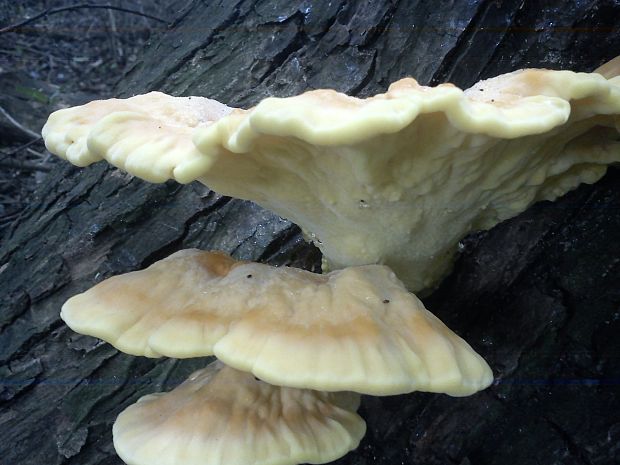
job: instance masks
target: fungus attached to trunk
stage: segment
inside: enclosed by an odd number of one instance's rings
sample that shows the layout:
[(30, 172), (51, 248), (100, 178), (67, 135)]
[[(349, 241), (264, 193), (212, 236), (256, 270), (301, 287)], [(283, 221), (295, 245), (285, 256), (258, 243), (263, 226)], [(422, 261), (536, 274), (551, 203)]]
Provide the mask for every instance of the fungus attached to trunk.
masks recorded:
[(488, 386), (492, 380), (491, 370), (481, 357), (465, 342), (428, 311), (416, 297), (410, 293), (387, 267), (378, 265), (353, 267), (321, 275), (298, 269), (236, 261), (221, 253), (186, 250), (174, 254), (144, 270), (113, 277), (68, 300), (60, 313), (66, 323), (77, 332), (102, 338), (126, 353), (149, 356), (194, 357), (214, 354), (229, 366), (249, 372), (272, 384), (329, 391), (354, 391), (367, 394), (386, 395), (417, 391), (441, 392), (456, 396), (469, 395)]
[(301, 463), (324, 463), (337, 459), (356, 447), (366, 431), (366, 424), (355, 412), (359, 404), (359, 395), (352, 393), (329, 393), (273, 386), (257, 380), (252, 376), (216, 362), (197, 372), (170, 393), (147, 395), (121, 413), (113, 426), (114, 445), (119, 456), (129, 465), (291, 465)]
[[(332, 270), (353, 265), (380, 263), (390, 266), (413, 292), (431, 288), (450, 270), (458, 241), (470, 231), (489, 228), (505, 219), (515, 216), (535, 201), (554, 199), (583, 182), (590, 183), (600, 179), (609, 163), (620, 161), (617, 119), (620, 112), (620, 81), (614, 63), (600, 69), (603, 74), (525, 69), (481, 82), (464, 91), (450, 84), (426, 87), (409, 78), (393, 83), (387, 93), (361, 100), (329, 90), (315, 90), (290, 98), (267, 98), (251, 110), (232, 109), (205, 99), (206, 118), (179, 123), (174, 116), (174, 147), (170, 138), (157, 138), (157, 120), (169, 125), (169, 112), (149, 103), (147, 111), (127, 112), (122, 100), (95, 103), (53, 114), (43, 132), (49, 149), (82, 165), (101, 158), (151, 182), (172, 178), (185, 183), (196, 179), (222, 194), (252, 200), (301, 226), (307, 236), (319, 246)], [(77, 127), (88, 148), (80, 141), (80, 156), (73, 156), (70, 144)], [(158, 98), (172, 103), (174, 98), (151, 93), (134, 99)], [(105, 105), (107, 117), (92, 111)], [(188, 114), (201, 113), (199, 101)]]

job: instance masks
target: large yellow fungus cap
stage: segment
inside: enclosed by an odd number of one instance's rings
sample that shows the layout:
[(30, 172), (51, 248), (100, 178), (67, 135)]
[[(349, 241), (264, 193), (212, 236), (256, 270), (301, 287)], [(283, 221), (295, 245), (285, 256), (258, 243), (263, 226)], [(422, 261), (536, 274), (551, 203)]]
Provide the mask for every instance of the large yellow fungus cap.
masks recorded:
[[(413, 292), (433, 288), (450, 270), (459, 240), (472, 231), (488, 228), (519, 213), (538, 200), (553, 200), (582, 183), (593, 183), (605, 173), (607, 164), (620, 161), (617, 120), (620, 113), (620, 81), (617, 63), (612, 62), (595, 73), (525, 69), (480, 82), (464, 91), (448, 83), (429, 88), (408, 77), (391, 85), (388, 92), (362, 100), (330, 90), (316, 90), (288, 98), (267, 98), (250, 110), (219, 111), (205, 124), (186, 124), (171, 138), (158, 138), (157, 120), (167, 124), (169, 118), (154, 105), (145, 114), (127, 113), (123, 107), (92, 124), (89, 133), (83, 123), (75, 127), (87, 134), (88, 157), (78, 158), (80, 164), (103, 158), (124, 170), (153, 182), (172, 178), (184, 183), (197, 179), (221, 194), (252, 200), (299, 225), (323, 253), (331, 269), (374, 263), (387, 264)], [(52, 142), (60, 134), (68, 134), (77, 129), (54, 114), (43, 132), (51, 151), (72, 160), (67, 144)], [(74, 109), (76, 116), (88, 112), (86, 106)], [(205, 108), (211, 108), (213, 101), (204, 101)]]

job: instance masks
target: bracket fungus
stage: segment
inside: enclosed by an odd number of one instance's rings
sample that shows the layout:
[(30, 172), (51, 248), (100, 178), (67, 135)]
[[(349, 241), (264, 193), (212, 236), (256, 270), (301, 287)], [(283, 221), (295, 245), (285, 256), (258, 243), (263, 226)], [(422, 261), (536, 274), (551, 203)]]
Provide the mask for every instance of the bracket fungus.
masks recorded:
[(121, 413), (113, 426), (114, 446), (120, 457), (129, 465), (291, 465), (301, 463), (325, 463), (341, 457), (358, 445), (366, 430), (365, 422), (355, 412), (359, 405), (359, 395), (345, 392), (329, 393), (274, 386), (257, 380), (251, 375), (214, 362), (206, 368), (196, 372), (187, 380), (169, 393), (146, 395)]
[[(471, 231), (489, 228), (503, 220), (515, 216), (537, 200), (553, 200), (583, 182), (592, 184), (604, 174), (607, 164), (620, 161), (620, 146), (617, 140), (620, 109), (620, 79), (614, 62), (597, 73), (525, 69), (483, 81), (464, 91), (449, 83), (427, 88), (409, 77), (392, 84), (387, 92), (362, 100), (330, 90), (316, 90), (288, 98), (267, 98), (250, 110), (232, 109), (209, 99), (197, 100), (180, 115), (183, 99), (152, 93), (124, 100), (101, 101), (53, 113), (43, 131), (49, 150), (82, 166), (102, 158), (134, 175), (156, 182), (172, 179), (182, 182), (198, 180), (221, 194), (251, 200), (298, 224), (321, 250), (330, 268), (379, 263), (389, 265), (413, 293), (433, 288), (450, 269), (458, 241)], [(133, 102), (145, 110), (126, 112), (126, 105)], [(157, 101), (167, 102), (160, 111)]]
[(153, 357), (162, 356), (181, 358), (214, 355), (229, 366), (252, 373), (264, 381), (277, 385), (328, 391), (350, 391), (378, 395), (387, 395), (418, 391), (440, 392), (456, 396), (470, 395), (488, 386), (494, 378), (486, 362), (465, 342), (428, 311), (416, 297), (410, 293), (387, 267), (378, 265), (352, 267), (320, 275), (299, 269), (236, 261), (224, 254), (189, 249), (178, 252), (144, 270), (109, 278), (82, 294), (73, 297), (63, 306), (61, 317), (77, 332), (102, 338), (126, 353)]
[[(537, 200), (554, 199), (581, 183), (599, 180), (609, 163), (620, 161), (620, 68), (616, 59), (592, 74), (544, 70), (521, 70), (480, 82), (465, 91), (448, 84), (425, 88), (409, 77), (393, 84), (386, 93), (362, 100), (329, 90), (315, 90), (290, 98), (267, 98), (250, 110), (236, 109), (202, 97), (173, 97), (155, 92), (122, 100), (99, 101), (53, 113), (42, 131), (48, 150), (82, 167), (101, 159), (151, 182), (198, 180), (220, 193), (253, 201), (297, 223), (320, 248), (332, 272), (324, 274), (237, 261), (221, 253), (183, 250), (141, 271), (113, 277), (66, 302), (61, 317), (76, 331), (102, 338), (128, 353), (147, 356), (195, 357), (213, 354), (229, 366), (203, 370), (169, 394), (147, 396), (121, 414), (114, 428), (115, 447), (129, 465), (256, 464), (272, 465), (329, 461), (356, 447), (366, 427), (355, 413), (359, 399), (339, 391), (386, 395), (422, 390), (459, 396), (472, 394), (492, 383), (491, 369), (470, 346), (435, 318), (412, 293), (430, 289), (449, 271), (458, 241), (470, 231), (487, 228), (515, 215)], [(231, 437), (240, 438), (249, 447), (230, 446)]]

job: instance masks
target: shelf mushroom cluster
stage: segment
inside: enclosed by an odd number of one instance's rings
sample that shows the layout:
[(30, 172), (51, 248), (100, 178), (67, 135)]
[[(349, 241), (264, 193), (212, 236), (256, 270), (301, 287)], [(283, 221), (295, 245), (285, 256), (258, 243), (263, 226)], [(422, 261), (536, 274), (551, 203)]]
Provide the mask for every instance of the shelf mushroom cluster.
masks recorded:
[[(42, 132), (49, 150), (81, 167), (102, 159), (150, 182), (199, 180), (220, 193), (254, 201), (297, 223), (324, 254), (324, 274), (237, 261), (221, 253), (183, 250), (141, 271), (112, 278), (67, 301), (61, 317), (76, 331), (102, 338), (131, 355), (184, 357), (214, 355), (223, 362), (198, 372), (171, 393), (145, 397), (120, 415), (114, 428), (115, 447), (129, 465), (184, 465), (324, 463), (357, 446), (366, 426), (356, 412), (360, 394), (387, 395), (420, 390), (467, 396), (491, 384), (492, 373), (482, 358), (431, 314), (411, 292), (430, 291), (451, 268), (458, 241), (472, 230), (485, 229), (515, 215), (537, 200), (556, 198), (583, 182), (596, 182), (610, 163), (620, 161), (620, 80), (617, 59), (591, 73), (527, 69), (485, 80), (464, 91), (450, 84), (425, 88), (409, 77), (393, 84), (386, 93), (361, 100), (329, 90), (318, 90), (287, 98), (267, 98), (250, 110), (235, 109), (203, 97), (173, 97), (156, 92), (125, 99), (98, 101), (52, 113)], [(247, 447), (231, 446), (240, 439)]]
[[(63, 319), (75, 331), (103, 339), (126, 353), (151, 357), (168, 356), (180, 358), (214, 355), (226, 364), (201, 371), (171, 393), (143, 399), (122, 413), (114, 428), (114, 442), (119, 455), (130, 465), (219, 465), (321, 463), (335, 459), (356, 447), (365, 431), (365, 423), (355, 412), (359, 402), (359, 393), (385, 395), (421, 391), (438, 392), (458, 396), (471, 395), (492, 383), (491, 369), (471, 347), (422, 306), (387, 267), (379, 265), (351, 267), (321, 275), (298, 269), (238, 261), (222, 253), (190, 249), (179, 251), (143, 270), (112, 277), (67, 301), (60, 312)], [(235, 440), (246, 444), (241, 449), (231, 446)]]

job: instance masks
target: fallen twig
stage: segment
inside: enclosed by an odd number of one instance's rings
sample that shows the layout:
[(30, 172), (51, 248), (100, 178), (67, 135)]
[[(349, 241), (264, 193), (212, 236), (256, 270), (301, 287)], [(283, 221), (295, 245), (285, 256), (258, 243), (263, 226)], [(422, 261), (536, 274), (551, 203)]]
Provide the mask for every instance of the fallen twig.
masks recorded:
[(26, 143), (21, 145), (18, 147), (7, 153), (7, 152), (0, 151), (1, 156), (3, 157), (9, 157), (14, 155), (25, 149), (26, 149), (35, 144), (38, 142), (42, 141), (42, 136), (38, 135), (37, 138), (30, 141)]
[(112, 53), (116, 58), (117, 64), (122, 58), (122, 48), (118, 44), (117, 37), (116, 39), (117, 33), (116, 22), (114, 17), (113, 10), (108, 10), (108, 14), (110, 25), (110, 29), (111, 33), (108, 35), (110, 40), (110, 44), (112, 49)]
[(26, 150), (27, 152), (41, 160), (47, 159), (49, 154), (47, 154), (33, 150), (32, 148), (26, 148)]
[(7, 168), (23, 170), (30, 171), (34, 171), (49, 172), (52, 168), (48, 165), (32, 162), (24, 161), (6, 160), (2, 160), (0, 163), (0, 168)]
[(77, 4), (56, 8), (49, 8), (33, 16), (22, 21), (5, 27), (0, 29), (0, 34), (13, 31), (28, 24), (30, 24), (44, 17), (63, 12), (81, 9), (103, 9), (119, 11), (126, 13), (133, 14), (166, 24), (171, 22), (161, 18), (141, 12), (140, 11), (117, 6), (96, 4)]
[[(20, 146), (10, 152), (5, 152), (0, 149), (0, 167), (6, 168), (17, 169), (27, 171), (34, 171), (49, 172), (53, 168), (44, 162), (49, 158), (44, 154), (33, 150), (29, 147), (41, 141), (42, 137), (38, 135), (37, 138), (32, 140), (27, 143)], [(36, 162), (21, 160), (20, 161), (8, 159), (23, 150), (26, 150), (38, 156), (43, 158), (41, 162)]]
[(17, 211), (10, 214), (5, 215), (0, 217), (0, 223), (9, 223), (16, 219), (21, 213), (21, 211)]
[(0, 105), (0, 113), (5, 117), (17, 128), (26, 134), (36, 139), (40, 139), (40, 134), (33, 131), (27, 128), (20, 123), (15, 119)]

